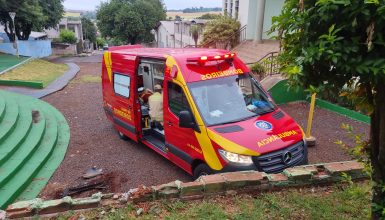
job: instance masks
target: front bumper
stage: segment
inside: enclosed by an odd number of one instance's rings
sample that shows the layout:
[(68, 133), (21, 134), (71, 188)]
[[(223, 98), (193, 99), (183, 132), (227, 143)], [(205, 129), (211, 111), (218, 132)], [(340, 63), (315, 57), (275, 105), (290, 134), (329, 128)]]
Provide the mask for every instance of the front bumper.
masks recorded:
[[(300, 142), (280, 150), (272, 152), (252, 158), (254, 164), (246, 165), (242, 165), (230, 162), (224, 166), (224, 168), (217, 173), (227, 172), (244, 171), (251, 170), (255, 170), (268, 173), (277, 173), (281, 172), (285, 169), (290, 167), (302, 165), (306, 165), (308, 162), (308, 152), (306, 142), (300, 140)], [(290, 155), (290, 161), (287, 157), (287, 155)]]

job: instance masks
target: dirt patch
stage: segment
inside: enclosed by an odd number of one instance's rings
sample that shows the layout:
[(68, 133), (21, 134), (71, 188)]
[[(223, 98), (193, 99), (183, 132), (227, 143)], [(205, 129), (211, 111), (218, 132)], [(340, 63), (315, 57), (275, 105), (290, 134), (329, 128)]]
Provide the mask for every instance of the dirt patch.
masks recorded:
[[(309, 148), (309, 162), (313, 164), (315, 163), (344, 161), (352, 159), (339, 145), (334, 143), (339, 140), (353, 147), (354, 142), (350, 139), (345, 131), (341, 127), (342, 123), (348, 124), (352, 126), (355, 132), (353, 133), (362, 134), (365, 139), (369, 138), (370, 125), (350, 119), (346, 117), (327, 110), (316, 107), (315, 109), (311, 135), (317, 138), (316, 146)], [(308, 103), (302, 102), (304, 103), (291, 103), (280, 106), (286, 113), (293, 117), (296, 122), (301, 125), (303, 129), (306, 129), (309, 107)]]
[[(67, 186), (72, 186), (83, 173), (90, 168), (95, 166), (103, 169), (103, 173), (113, 173), (118, 176), (111, 185), (111, 192), (123, 192), (141, 185), (156, 185), (169, 182), (178, 179), (182, 181), (191, 181), (192, 179), (187, 173), (180, 169), (146, 146), (129, 141), (124, 141), (119, 138), (116, 131), (106, 117), (102, 106), (102, 92), (100, 83), (72, 83), (62, 90), (42, 99), (60, 110), (67, 120), (71, 130), (71, 136), (70, 143), (65, 158), (49, 182), (50, 184), (57, 183)], [(92, 76), (96, 78), (100, 76), (101, 67), (101, 63), (77, 63), (81, 69), (74, 80), (80, 82), (82, 78)], [(46, 189), (40, 194), (45, 195)]]

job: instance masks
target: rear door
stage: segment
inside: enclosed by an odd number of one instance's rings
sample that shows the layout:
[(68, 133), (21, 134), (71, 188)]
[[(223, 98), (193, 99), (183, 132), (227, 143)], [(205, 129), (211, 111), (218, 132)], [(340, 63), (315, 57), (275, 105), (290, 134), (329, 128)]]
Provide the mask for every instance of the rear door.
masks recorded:
[(113, 112), (113, 120), (115, 125), (118, 130), (133, 140), (138, 141), (138, 134), (139, 129), (136, 125), (138, 120), (136, 113), (137, 113), (138, 105), (137, 101), (136, 71), (138, 63), (138, 60), (136, 56), (125, 55), (120, 58), (118, 54), (117, 57), (112, 57), (113, 62), (112, 67), (112, 85), (115, 101), (114, 99)]

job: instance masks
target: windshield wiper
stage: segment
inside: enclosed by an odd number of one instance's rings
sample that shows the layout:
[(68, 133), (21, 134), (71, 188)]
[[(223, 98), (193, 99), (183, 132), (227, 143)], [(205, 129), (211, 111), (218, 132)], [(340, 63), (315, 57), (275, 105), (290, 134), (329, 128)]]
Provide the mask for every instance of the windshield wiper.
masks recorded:
[(256, 113), (259, 115), (261, 115), (273, 112), (274, 110), (275, 112), (275, 108), (271, 108), (269, 109), (264, 111), (258, 112)]
[(229, 124), (234, 123), (242, 121), (245, 121), (249, 119), (257, 116), (258, 115), (253, 115), (251, 116), (245, 117), (245, 118), (233, 120), (217, 124), (213, 124), (212, 126), (215, 126)]

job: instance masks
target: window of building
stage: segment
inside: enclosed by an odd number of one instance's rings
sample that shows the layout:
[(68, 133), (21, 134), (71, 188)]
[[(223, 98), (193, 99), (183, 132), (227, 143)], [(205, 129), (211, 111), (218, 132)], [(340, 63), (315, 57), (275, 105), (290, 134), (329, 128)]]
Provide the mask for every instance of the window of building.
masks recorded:
[(178, 85), (171, 82), (168, 82), (168, 102), (170, 110), (178, 117), (180, 112), (186, 110), (191, 112), (187, 99), (184, 93), (182, 88)]
[(129, 98), (130, 96), (130, 77), (128, 76), (117, 73), (114, 73), (114, 92), (117, 94), (126, 98)]

